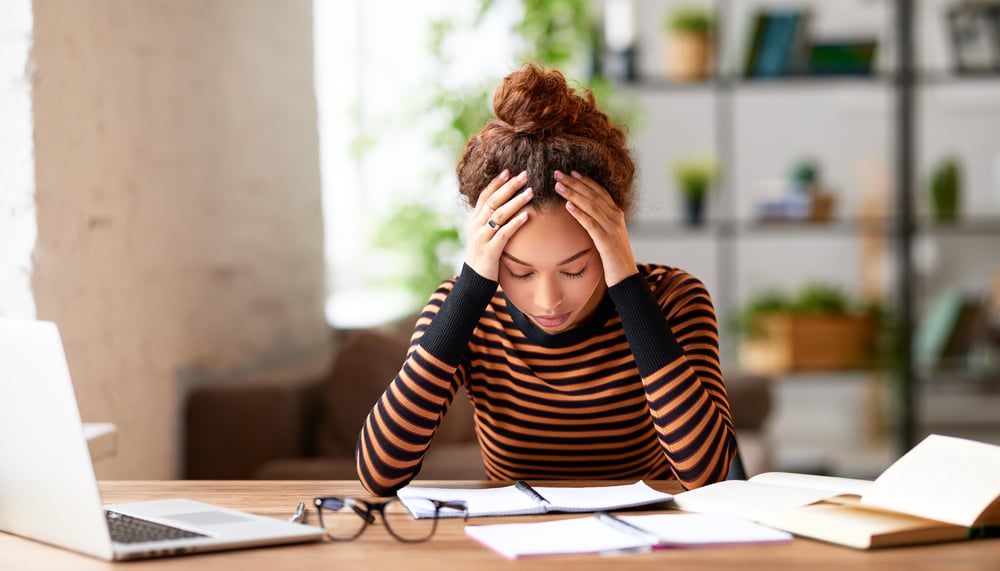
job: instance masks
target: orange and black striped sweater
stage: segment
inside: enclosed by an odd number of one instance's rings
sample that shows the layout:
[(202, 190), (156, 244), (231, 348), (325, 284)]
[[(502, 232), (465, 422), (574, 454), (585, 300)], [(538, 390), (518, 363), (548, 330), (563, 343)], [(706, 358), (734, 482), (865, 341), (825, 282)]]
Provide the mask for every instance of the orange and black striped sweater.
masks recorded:
[(724, 479), (736, 448), (729, 405), (719, 363), (717, 322), (709, 293), (697, 278), (679, 269), (656, 265), (639, 265), (639, 273), (610, 288), (593, 316), (573, 329), (553, 335), (544, 333), (506, 299), (498, 285), (465, 266), (459, 276), (443, 283), (421, 312), (404, 365), (368, 415), (357, 444), (357, 469), (362, 484), (375, 495), (390, 495), (415, 477), (437, 427), (460, 386), (464, 388), (475, 409), (475, 423), (487, 476), (492, 479), (676, 479), (687, 489)]

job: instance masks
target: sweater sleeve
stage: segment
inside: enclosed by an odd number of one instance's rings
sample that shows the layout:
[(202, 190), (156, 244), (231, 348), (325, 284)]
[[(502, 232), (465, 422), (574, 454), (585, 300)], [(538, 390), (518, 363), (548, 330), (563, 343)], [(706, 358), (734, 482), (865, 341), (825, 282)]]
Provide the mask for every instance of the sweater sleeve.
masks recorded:
[(661, 446), (671, 465), (675, 476), (685, 488), (690, 489), (724, 479), (735, 454), (736, 440), (720, 365), (717, 321), (709, 293), (697, 278), (679, 270), (672, 270), (651, 284), (641, 272), (608, 289), (621, 318), (624, 330), (637, 364)]
[(357, 471), (361, 482), (367, 490), (376, 495), (392, 495), (416, 476), (429, 445), (461, 382), (463, 356), (477, 324), (497, 288), (497, 283), (479, 275), (468, 266), (464, 266), (460, 275), (452, 282), (447, 282), (433, 294), (418, 320), (407, 356), (401, 368), (370, 412), (361, 430), (356, 450)]

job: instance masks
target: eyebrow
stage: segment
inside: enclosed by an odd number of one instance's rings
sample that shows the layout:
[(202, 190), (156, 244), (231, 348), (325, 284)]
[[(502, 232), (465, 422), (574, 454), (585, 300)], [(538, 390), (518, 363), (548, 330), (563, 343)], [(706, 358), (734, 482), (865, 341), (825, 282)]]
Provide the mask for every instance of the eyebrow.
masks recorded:
[[(582, 257), (592, 251), (592, 248), (587, 248), (575, 254), (556, 264), (558, 267), (572, 262)], [(532, 264), (521, 260), (505, 252), (501, 255), (518, 264), (531, 267)]]

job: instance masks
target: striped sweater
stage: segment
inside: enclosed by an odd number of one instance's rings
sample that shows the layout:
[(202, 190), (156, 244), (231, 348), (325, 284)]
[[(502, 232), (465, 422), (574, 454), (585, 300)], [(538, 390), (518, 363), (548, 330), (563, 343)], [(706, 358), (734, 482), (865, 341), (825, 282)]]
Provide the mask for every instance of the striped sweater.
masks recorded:
[(734, 430), (719, 361), (717, 322), (709, 293), (697, 278), (679, 269), (656, 265), (639, 265), (639, 273), (610, 288), (593, 316), (573, 329), (553, 335), (543, 332), (506, 299), (498, 285), (465, 266), (459, 277), (446, 281), (432, 296), (419, 317), (403, 367), (370, 412), (360, 434), (357, 449), (357, 469), (362, 484), (375, 495), (390, 495), (415, 477), (435, 431), (459, 387), (464, 387), (475, 411), (475, 423), (487, 476), (495, 480), (530, 479), (676, 479), (687, 489), (724, 479), (735, 452)]

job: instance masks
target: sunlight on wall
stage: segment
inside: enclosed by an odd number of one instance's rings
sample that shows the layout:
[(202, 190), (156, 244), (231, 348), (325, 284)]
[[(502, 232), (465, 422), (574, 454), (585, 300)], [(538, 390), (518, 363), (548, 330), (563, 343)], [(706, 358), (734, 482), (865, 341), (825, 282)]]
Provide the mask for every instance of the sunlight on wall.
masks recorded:
[(0, 4), (0, 126), (0, 237), (0, 317), (35, 318), (35, 304), (31, 289), (31, 257), (37, 234), (34, 203), (34, 170), (29, 59), (32, 33), (31, 0), (6, 0)]

